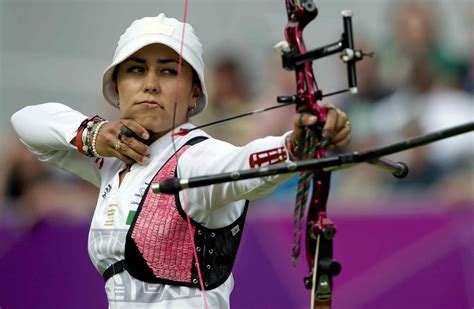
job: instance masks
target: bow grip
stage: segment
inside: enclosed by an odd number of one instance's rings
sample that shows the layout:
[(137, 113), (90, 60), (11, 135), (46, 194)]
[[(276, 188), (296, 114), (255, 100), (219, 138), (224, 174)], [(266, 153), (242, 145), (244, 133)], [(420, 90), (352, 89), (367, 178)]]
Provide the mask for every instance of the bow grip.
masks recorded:
[(318, 119), (316, 125), (321, 127), (322, 128), (323, 127), (325, 123), (327, 118), (327, 114), (330, 108), (327, 107), (319, 104), (316, 101), (312, 104), (310, 104), (309, 109), (311, 114), (315, 115)]

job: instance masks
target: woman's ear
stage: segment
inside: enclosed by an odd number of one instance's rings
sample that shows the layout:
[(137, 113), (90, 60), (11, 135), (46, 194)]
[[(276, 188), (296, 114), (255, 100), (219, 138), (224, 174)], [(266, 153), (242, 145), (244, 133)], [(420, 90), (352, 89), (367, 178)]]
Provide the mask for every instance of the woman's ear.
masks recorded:
[(200, 86), (201, 85), (196, 84), (193, 86), (192, 93), (190, 104), (188, 107), (188, 111), (192, 111), (196, 108), (198, 99), (200, 98), (202, 94), (202, 90)]
[(193, 86), (192, 93), (192, 98), (197, 100), (198, 99), (200, 98), (202, 94), (202, 90), (200, 85), (196, 84)]

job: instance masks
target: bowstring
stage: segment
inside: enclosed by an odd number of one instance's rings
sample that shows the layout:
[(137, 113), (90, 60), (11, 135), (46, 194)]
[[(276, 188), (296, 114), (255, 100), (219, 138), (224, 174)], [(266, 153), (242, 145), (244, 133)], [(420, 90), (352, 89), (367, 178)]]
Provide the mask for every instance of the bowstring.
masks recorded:
[[(188, 10), (188, 0), (184, 0), (183, 26), (181, 36), (180, 50), (179, 55), (178, 68), (176, 90), (176, 98), (173, 110), (172, 131), (171, 137), (174, 154), (174, 160), (176, 160), (176, 166), (178, 166), (177, 150), (176, 146), (175, 137), (173, 132), (176, 128), (176, 119), (177, 107), (179, 99), (179, 90), (182, 73), (183, 58), (182, 56), (183, 52), (184, 40), (185, 29), (187, 20)], [(194, 235), (187, 205), (185, 192), (183, 189), (182, 193), (183, 199), (181, 202), (186, 216), (188, 231), (189, 236), (191, 241), (194, 258), (196, 262), (195, 264), (198, 274), (202, 298), (203, 300), (205, 309), (208, 309), (208, 305), (205, 292), (204, 286), (204, 282), (202, 278), (202, 274), (197, 253), (196, 246), (194, 240)]]

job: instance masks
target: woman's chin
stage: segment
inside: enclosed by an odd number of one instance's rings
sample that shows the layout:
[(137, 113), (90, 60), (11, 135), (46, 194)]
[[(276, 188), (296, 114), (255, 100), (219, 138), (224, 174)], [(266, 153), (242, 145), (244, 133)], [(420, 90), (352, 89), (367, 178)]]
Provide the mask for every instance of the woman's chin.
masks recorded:
[(151, 117), (148, 115), (141, 115), (137, 117), (132, 118), (136, 121), (143, 127), (148, 131), (153, 132), (160, 132), (168, 130), (170, 130), (172, 125), (170, 124), (165, 123), (158, 117)]
[[(141, 114), (139, 115), (134, 115), (130, 117), (123, 117), (126, 118), (130, 118), (134, 120), (141, 126), (151, 133), (165, 133), (172, 129), (173, 125), (173, 121), (163, 121), (162, 117), (159, 117), (155, 114)], [(174, 125), (176, 127), (186, 122), (177, 120)]]

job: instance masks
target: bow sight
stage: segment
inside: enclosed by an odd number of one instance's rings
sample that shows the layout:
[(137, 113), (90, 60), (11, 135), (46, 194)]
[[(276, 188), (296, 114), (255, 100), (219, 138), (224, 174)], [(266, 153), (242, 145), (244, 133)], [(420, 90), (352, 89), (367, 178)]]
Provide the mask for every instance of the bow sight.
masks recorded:
[[(347, 64), (348, 89), (341, 90), (325, 94), (319, 89), (315, 91), (315, 99), (320, 100), (325, 97), (349, 91), (350, 93), (354, 94), (358, 93), (356, 71), (355, 63), (363, 59), (364, 56), (372, 56), (374, 53), (365, 53), (361, 50), (354, 50), (352, 23), (352, 11), (348, 10), (343, 10), (341, 14), (343, 18), (343, 24), (344, 30), (339, 41), (308, 51), (303, 54), (299, 53), (296, 45), (290, 46), (287, 41), (281, 41), (273, 47), (280, 52), (282, 57), (282, 66), (287, 70), (294, 71), (306, 63), (311, 63), (312, 61), (332, 55), (339, 52), (341, 60)], [(313, 1), (308, 1), (302, 7), (313, 20), (317, 15), (318, 9), (313, 5), (308, 5)], [(277, 96), (277, 102), (282, 103), (298, 103), (298, 96)], [(300, 23), (297, 30), (302, 31), (302, 29), (309, 21), (307, 17), (304, 23)], [(290, 13), (289, 18), (296, 19), (296, 13)], [(287, 39), (289, 32), (295, 30), (287, 30)], [(300, 12), (298, 16), (303, 15)]]

